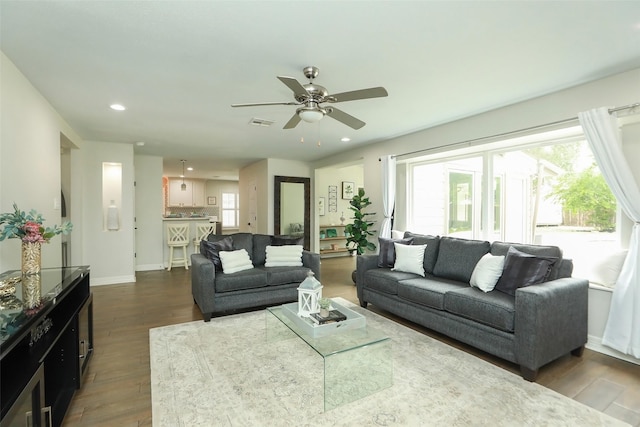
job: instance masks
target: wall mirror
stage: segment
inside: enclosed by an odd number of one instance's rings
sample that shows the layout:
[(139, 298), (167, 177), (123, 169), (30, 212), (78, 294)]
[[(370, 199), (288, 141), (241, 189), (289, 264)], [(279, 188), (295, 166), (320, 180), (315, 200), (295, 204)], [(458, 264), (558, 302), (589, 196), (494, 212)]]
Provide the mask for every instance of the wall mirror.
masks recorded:
[(310, 178), (279, 176), (275, 176), (274, 195), (274, 235), (283, 235), (304, 236), (304, 249), (309, 250), (310, 246)]

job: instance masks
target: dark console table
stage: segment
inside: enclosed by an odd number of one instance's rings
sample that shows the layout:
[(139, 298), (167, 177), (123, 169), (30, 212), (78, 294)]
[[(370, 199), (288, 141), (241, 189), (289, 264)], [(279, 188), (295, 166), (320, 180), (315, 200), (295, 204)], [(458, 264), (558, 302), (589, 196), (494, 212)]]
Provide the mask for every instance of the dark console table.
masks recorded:
[[(37, 308), (28, 310), (22, 304), (22, 283), (17, 284), (14, 294), (0, 296), (0, 396), (1, 408), (0, 427), (11, 426), (60, 426), (75, 391), (81, 387), (83, 375), (93, 351), (92, 296), (89, 285), (89, 266), (43, 269), (40, 276), (42, 301)], [(20, 275), (20, 271), (10, 271), (0, 275), (0, 281)]]

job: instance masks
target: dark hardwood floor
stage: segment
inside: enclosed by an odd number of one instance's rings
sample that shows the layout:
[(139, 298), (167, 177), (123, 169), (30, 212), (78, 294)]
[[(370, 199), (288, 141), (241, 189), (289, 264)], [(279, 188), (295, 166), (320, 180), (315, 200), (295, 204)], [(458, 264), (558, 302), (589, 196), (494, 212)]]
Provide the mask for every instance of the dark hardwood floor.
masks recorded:
[[(85, 377), (83, 388), (77, 392), (67, 413), (63, 426), (151, 426), (151, 400), (148, 332), (150, 328), (202, 319), (201, 313), (193, 303), (190, 291), (190, 271), (175, 267), (171, 272), (163, 271), (137, 272), (137, 283), (94, 287), (94, 354)], [(587, 349), (581, 359), (568, 355), (542, 368), (537, 383), (635, 426), (640, 426), (640, 367)], [(355, 288), (351, 280), (351, 272), (355, 266), (355, 257), (323, 258), (321, 279), (324, 296), (342, 297), (357, 304)], [(519, 375), (518, 367), (446, 337), (383, 312), (370, 305), (370, 309), (512, 372)]]

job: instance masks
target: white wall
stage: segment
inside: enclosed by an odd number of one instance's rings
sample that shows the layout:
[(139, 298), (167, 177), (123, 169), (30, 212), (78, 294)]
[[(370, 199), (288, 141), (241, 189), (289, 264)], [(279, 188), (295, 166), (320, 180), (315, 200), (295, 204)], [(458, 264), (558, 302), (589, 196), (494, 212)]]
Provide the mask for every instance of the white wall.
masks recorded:
[[(342, 199), (342, 181), (353, 182), (355, 187), (355, 193), (357, 193), (357, 189), (364, 186), (364, 174), (362, 165), (358, 165), (340, 166), (320, 169), (316, 171), (316, 181), (315, 186), (316, 194), (316, 198), (325, 197), (325, 216), (318, 216), (318, 225), (333, 225), (341, 223), (340, 218), (343, 213), (346, 219), (345, 223), (349, 223), (353, 213), (350, 209), (350, 200)], [(328, 186), (337, 186), (337, 212), (329, 212), (329, 201)]]
[(135, 271), (159, 270), (163, 268), (163, 248), (165, 244), (163, 237), (163, 223), (162, 218), (163, 208), (162, 185), (163, 159), (157, 156), (134, 155), (135, 177), (135, 261)]
[[(48, 102), (31, 84), (5, 55), (0, 52), (0, 86), (2, 90), (0, 100), (0, 212), (9, 212), (13, 210), (12, 205), (15, 201), (21, 210), (29, 211), (34, 208), (45, 217), (45, 226), (52, 226), (61, 222), (61, 210), (54, 208), (54, 200), (60, 200), (61, 178), (60, 142), (62, 133), (77, 147), (82, 147), (83, 141), (56, 112)], [(0, 242), (0, 271), (20, 269), (20, 241), (16, 239)], [(61, 265), (61, 236), (55, 236), (49, 244), (43, 245), (42, 262), (43, 267), (52, 267)], [(77, 225), (74, 233), (80, 234)]]
[[(242, 232), (247, 232), (251, 230), (248, 225), (249, 219), (248, 217), (249, 213), (250, 194), (248, 186), (255, 184), (256, 188), (257, 218), (257, 225), (253, 232), (261, 234), (269, 234), (269, 229), (268, 213), (270, 200), (273, 200), (273, 191), (269, 192), (269, 184), (267, 179), (268, 173), (268, 163), (266, 159), (254, 163), (240, 170), (239, 175), (238, 189), (239, 195), (239, 230)], [(270, 230), (274, 230), (272, 222)]]
[[(133, 145), (90, 141), (86, 143), (82, 151), (83, 179), (84, 185), (82, 199), (84, 208), (82, 217), (83, 255), (83, 264), (91, 265), (91, 284), (96, 285), (135, 282), (134, 245), (134, 159)], [(120, 216), (121, 221), (119, 230), (111, 231), (105, 230), (103, 218), (102, 181), (102, 166), (103, 162), (113, 162), (122, 164), (122, 200)], [(161, 217), (161, 204), (156, 211), (156, 216)]]

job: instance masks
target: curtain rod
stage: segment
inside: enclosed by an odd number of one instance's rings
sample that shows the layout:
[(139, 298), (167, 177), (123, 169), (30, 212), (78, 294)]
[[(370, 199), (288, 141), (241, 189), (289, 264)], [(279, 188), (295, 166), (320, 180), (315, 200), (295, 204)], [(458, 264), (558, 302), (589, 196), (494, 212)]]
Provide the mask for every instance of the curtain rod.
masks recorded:
[[(454, 143), (418, 150), (391, 156), (392, 158), (396, 158), (435, 150), (448, 147), (454, 147), (462, 145), (467, 145), (484, 140), (507, 136), (519, 133), (566, 123), (578, 120), (578, 116), (557, 121), (516, 130), (472, 139)], [(630, 110), (640, 107), (640, 102), (631, 104), (625, 106), (612, 108), (607, 111), (611, 114), (619, 111)]]

